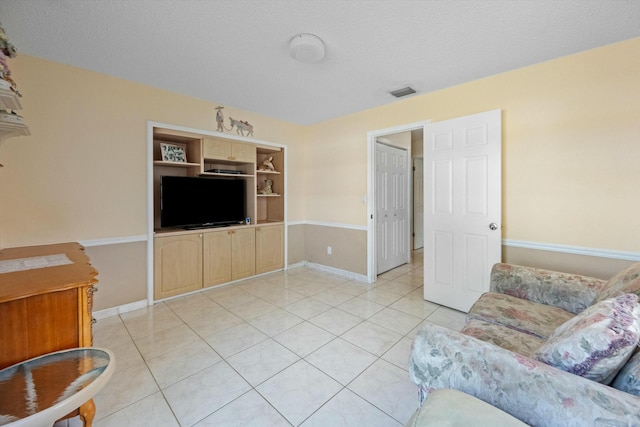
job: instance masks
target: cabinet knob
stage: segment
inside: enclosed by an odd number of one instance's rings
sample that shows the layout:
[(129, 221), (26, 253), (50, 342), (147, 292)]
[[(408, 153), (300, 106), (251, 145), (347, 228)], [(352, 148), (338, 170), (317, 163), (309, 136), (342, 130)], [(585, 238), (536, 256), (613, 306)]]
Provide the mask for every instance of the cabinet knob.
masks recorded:
[(96, 323), (97, 323), (97, 319), (94, 317), (92, 317), (91, 322), (92, 325)]

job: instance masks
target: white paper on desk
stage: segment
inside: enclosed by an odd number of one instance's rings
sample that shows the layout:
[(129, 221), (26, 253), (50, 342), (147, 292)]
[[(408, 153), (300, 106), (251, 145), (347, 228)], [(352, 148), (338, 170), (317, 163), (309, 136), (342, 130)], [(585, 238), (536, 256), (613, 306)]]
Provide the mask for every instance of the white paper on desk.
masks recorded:
[(0, 261), (0, 274), (34, 269), (51, 267), (63, 265), (72, 264), (72, 261), (64, 254), (53, 254), (55, 255), (50, 255), (26, 258), (7, 260)]

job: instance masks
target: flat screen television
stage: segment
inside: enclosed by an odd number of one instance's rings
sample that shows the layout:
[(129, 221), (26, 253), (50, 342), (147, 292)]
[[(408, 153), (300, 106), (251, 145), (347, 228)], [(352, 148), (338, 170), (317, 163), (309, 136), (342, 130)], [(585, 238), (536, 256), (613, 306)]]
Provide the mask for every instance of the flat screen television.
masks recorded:
[(204, 228), (241, 223), (246, 217), (246, 184), (244, 179), (230, 179), (195, 177), (171, 176), (160, 176), (160, 213), (161, 227)]

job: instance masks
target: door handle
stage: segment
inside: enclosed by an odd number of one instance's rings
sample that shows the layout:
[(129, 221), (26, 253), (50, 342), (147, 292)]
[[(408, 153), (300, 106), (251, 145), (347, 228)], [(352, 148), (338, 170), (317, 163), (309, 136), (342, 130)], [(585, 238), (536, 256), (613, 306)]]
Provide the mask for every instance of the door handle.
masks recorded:
[(498, 225), (495, 223), (490, 223), (489, 226), (490, 230), (493, 230), (494, 231), (498, 229)]

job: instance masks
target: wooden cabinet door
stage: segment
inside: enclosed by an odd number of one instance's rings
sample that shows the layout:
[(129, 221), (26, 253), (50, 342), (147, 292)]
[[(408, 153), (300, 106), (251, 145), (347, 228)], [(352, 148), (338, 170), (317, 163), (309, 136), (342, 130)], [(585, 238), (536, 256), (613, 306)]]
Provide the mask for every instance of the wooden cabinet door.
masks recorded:
[(256, 150), (253, 145), (238, 143), (232, 143), (231, 149), (232, 155), (232, 160), (240, 162), (252, 163), (256, 163)]
[(208, 287), (224, 283), (231, 281), (232, 275), (231, 253), (232, 251), (232, 235), (230, 231), (218, 231), (214, 232), (208, 232), (203, 234), (203, 286)]
[(202, 238), (200, 234), (187, 234), (177, 236), (155, 237), (154, 270), (154, 293), (155, 299), (161, 299), (202, 288)]
[(208, 138), (204, 138), (203, 143), (203, 157), (207, 159), (216, 159), (244, 163), (256, 163), (256, 147), (250, 144), (239, 143)]
[(255, 275), (255, 228), (248, 228), (246, 229), (237, 229), (231, 231), (232, 241), (232, 250), (231, 254), (232, 266), (232, 280), (237, 280)]
[(232, 156), (231, 146), (231, 142), (205, 138), (203, 140), (203, 157), (207, 159), (215, 159), (230, 160)]
[(261, 226), (256, 228), (256, 274), (259, 274), (284, 268), (284, 229), (282, 225), (274, 225), (272, 226)]

